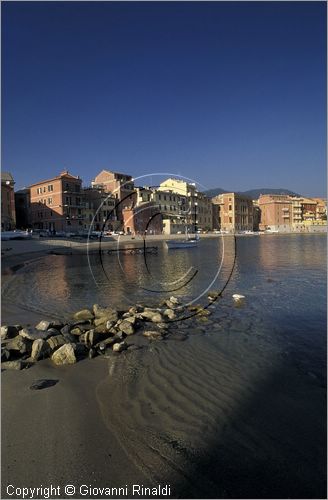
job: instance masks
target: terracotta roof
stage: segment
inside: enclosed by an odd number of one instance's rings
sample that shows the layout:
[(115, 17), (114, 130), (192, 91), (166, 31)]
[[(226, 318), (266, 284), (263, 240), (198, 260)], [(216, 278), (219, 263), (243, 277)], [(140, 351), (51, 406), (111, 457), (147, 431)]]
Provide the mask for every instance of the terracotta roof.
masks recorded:
[(68, 178), (76, 180), (80, 180), (79, 176), (74, 176), (70, 174), (67, 172), (62, 172), (61, 174), (57, 176), (50, 179), (40, 181), (36, 183), (30, 184), (29, 187), (37, 186), (38, 185), (48, 183), (52, 181), (58, 180), (62, 178)]

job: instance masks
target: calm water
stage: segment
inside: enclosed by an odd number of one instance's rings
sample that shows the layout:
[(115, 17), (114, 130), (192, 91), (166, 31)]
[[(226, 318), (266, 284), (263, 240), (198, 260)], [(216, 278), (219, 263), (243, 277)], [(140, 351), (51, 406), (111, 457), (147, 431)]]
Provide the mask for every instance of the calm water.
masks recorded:
[[(104, 255), (101, 264), (97, 255), (85, 256), (47, 256), (21, 269), (3, 284), (3, 321), (21, 321), (30, 317), (65, 316), (78, 309), (97, 302), (122, 307), (137, 302), (156, 304), (162, 298), (174, 294), (186, 302), (207, 303), (207, 289), (220, 290), (226, 283), (236, 255), (234, 272), (219, 302), (212, 307), (209, 322), (183, 323), (175, 328), (191, 333), (184, 343), (168, 341), (156, 344), (120, 362), (98, 389), (98, 398), (105, 422), (112, 429), (117, 429), (118, 438), (126, 451), (151, 478), (172, 483), (175, 495), (230, 498), (297, 497), (325, 498), (326, 383), (326, 237), (321, 235), (238, 237), (236, 249), (233, 238), (203, 240), (197, 249), (169, 252), (158, 242), (158, 255), (148, 255), (145, 263), (143, 255)], [(231, 297), (234, 292), (246, 295), (244, 307), (235, 307)], [(117, 400), (115, 415), (110, 410), (107, 398), (108, 390)], [(127, 387), (125, 378), (132, 377)]]

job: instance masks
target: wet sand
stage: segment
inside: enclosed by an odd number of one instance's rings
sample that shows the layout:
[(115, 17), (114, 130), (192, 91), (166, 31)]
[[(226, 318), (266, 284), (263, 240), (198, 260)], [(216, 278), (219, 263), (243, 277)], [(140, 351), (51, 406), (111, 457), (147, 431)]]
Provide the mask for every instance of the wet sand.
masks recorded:
[[(2, 498), (8, 498), (6, 488), (9, 484), (19, 487), (59, 486), (62, 493), (66, 484), (75, 485), (77, 489), (82, 484), (100, 487), (123, 487), (127, 484), (140, 483), (147, 485), (149, 482), (127, 456), (113, 434), (104, 424), (96, 397), (97, 385), (108, 375), (106, 359), (98, 359), (81, 362), (74, 366), (54, 367), (48, 360), (39, 363), (29, 370), (3, 372), (2, 377)], [(56, 385), (40, 390), (31, 390), (30, 386), (36, 380), (44, 378), (58, 380)], [(72, 498), (81, 498), (78, 493)], [(60, 498), (67, 498), (64, 493)], [(111, 411), (111, 404), (107, 410)]]

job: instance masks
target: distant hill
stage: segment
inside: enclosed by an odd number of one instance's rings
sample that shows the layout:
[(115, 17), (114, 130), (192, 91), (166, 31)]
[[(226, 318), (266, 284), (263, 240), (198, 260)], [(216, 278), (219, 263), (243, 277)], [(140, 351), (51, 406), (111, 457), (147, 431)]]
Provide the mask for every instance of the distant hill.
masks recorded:
[[(239, 192), (238, 193), (249, 197), (253, 199), (257, 199), (261, 194), (284, 194), (294, 196), (300, 196), (299, 194), (284, 188), (261, 188)], [(221, 188), (215, 188), (203, 192), (210, 198), (215, 196), (221, 194), (229, 192), (234, 192), (232, 191), (228, 191)]]

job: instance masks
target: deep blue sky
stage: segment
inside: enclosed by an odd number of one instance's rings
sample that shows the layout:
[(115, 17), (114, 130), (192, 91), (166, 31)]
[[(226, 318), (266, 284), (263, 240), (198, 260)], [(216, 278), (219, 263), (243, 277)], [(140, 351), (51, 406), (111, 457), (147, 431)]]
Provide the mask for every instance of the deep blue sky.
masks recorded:
[(137, 175), (167, 170), (194, 178), (207, 186), (238, 190), (260, 187), (287, 188), (310, 196), (326, 194), (326, 2), (15, 2), (14, 2), (2, 2), (2, 169), (13, 172), (18, 188), (57, 174), (64, 168), (82, 177), (86, 185), (103, 167)]

